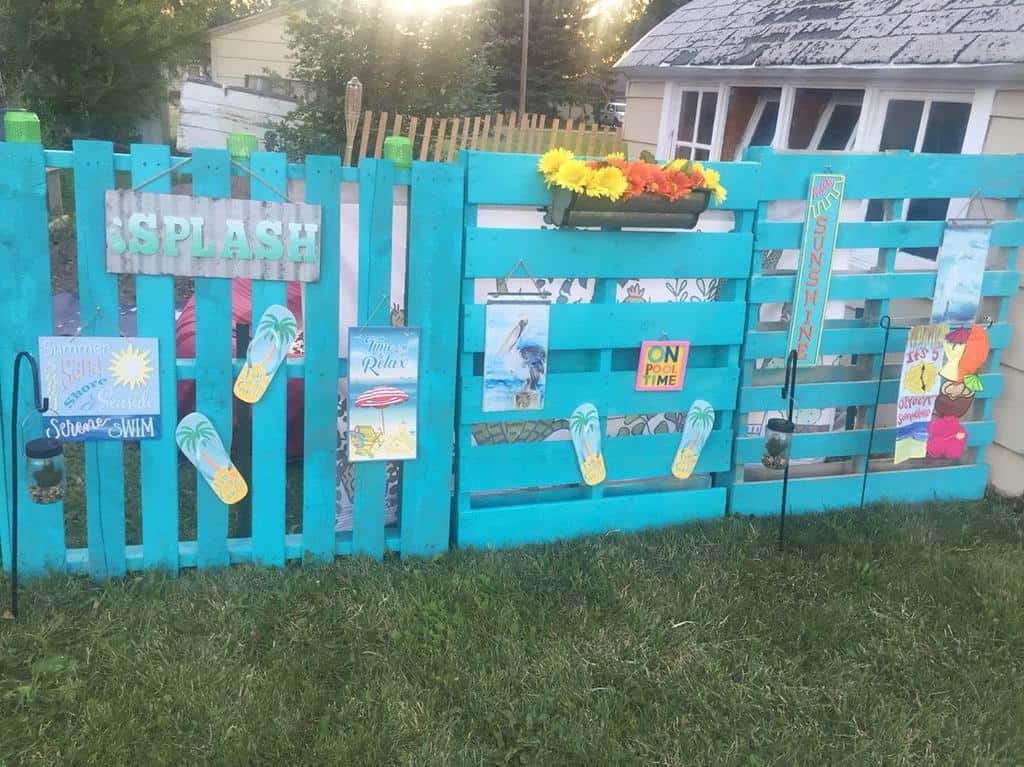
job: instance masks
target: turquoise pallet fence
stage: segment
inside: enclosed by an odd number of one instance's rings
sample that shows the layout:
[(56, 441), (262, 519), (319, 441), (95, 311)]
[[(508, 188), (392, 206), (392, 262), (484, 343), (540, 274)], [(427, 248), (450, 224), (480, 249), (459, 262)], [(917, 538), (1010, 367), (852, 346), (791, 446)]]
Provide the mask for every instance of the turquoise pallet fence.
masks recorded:
[[(76, 206), (77, 255), (81, 335), (86, 336), (119, 336), (119, 309), (117, 276), (106, 272), (104, 192), (114, 187), (113, 146), (110, 142), (76, 141), (74, 147), (74, 187)], [(123, 450), (121, 442), (86, 442), (84, 449), (88, 562), (88, 572), (95, 578), (123, 575), (126, 570)]]
[[(837, 248), (878, 248), (879, 256), (876, 271), (833, 275), (829, 301), (865, 302), (865, 314), (859, 319), (827, 320), (821, 349), (823, 355), (857, 355), (858, 365), (825, 366), (800, 372), (796, 396), (797, 408), (855, 407), (857, 415), (853, 430), (822, 434), (798, 434), (793, 441), (792, 458), (830, 457), (841, 462), (791, 471), (790, 510), (797, 512), (849, 507), (858, 503), (875, 396), (875, 376), (882, 371), (882, 404), (893, 404), (897, 397), (900, 366), (880, 359), (884, 332), (877, 323), (894, 299), (918, 299), (926, 315), (935, 286), (935, 271), (894, 272), (896, 252), (905, 248), (939, 246), (946, 222), (898, 220), (903, 200), (919, 198), (967, 198), (978, 195), (1015, 201), (1022, 195), (1023, 157), (932, 155), (826, 155), (780, 154), (758, 149), (747, 156), (761, 164), (763, 183), (756, 232), (754, 270), (750, 282), (748, 319), (734, 461), (737, 475), (732, 494), (732, 512), (777, 515), (782, 483), (753, 471), (744, 479), (744, 465), (759, 465), (762, 438), (743, 436), (748, 413), (782, 408), (780, 370), (754, 370), (757, 359), (784, 357), (788, 334), (784, 323), (760, 323), (759, 310), (766, 303), (786, 303), (792, 300), (795, 278), (792, 273), (760, 273), (761, 254), (770, 249), (799, 249), (802, 222), (776, 222), (768, 219), (768, 203), (782, 200), (805, 201), (810, 176), (827, 168), (846, 175), (846, 200), (882, 199), (890, 202), (887, 220), (880, 222), (844, 222), (839, 226)], [(994, 350), (981, 377), (985, 390), (979, 393), (972, 418), (965, 420), (969, 446), (977, 450), (960, 464), (944, 466), (912, 461), (895, 468), (890, 461), (896, 432), (890, 428), (879, 428), (871, 452), (887, 459), (871, 464), (866, 493), (868, 502), (885, 500), (922, 501), (937, 498), (977, 498), (983, 494), (988, 470), (982, 462), (984, 447), (995, 435), (987, 404), (1001, 393), (1002, 378), (998, 371), (999, 351), (1008, 345), (1010, 332), (1005, 313), (995, 313), (996, 322), (988, 333)], [(1021, 280), (1012, 260), (1004, 267), (986, 271), (982, 295), (1004, 307)], [(1019, 219), (994, 223), (992, 246), (1016, 248), (1024, 239), (1024, 227)], [(908, 340), (906, 330), (893, 330), (888, 349), (898, 356)], [(830, 474), (826, 476), (799, 476), (800, 472)]]
[[(459, 380), (456, 539), (461, 546), (505, 546), (612, 530), (638, 529), (721, 515), (726, 509), (726, 488), (713, 480), (716, 474), (727, 476), (731, 465), (732, 413), (736, 406), (739, 374), (728, 362), (739, 357), (746, 306), (743, 297), (753, 239), (749, 231), (757, 201), (757, 166), (749, 163), (720, 165), (725, 184), (733, 191), (726, 209), (740, 212), (738, 219), (746, 231), (715, 232), (641, 232), (486, 228), (478, 225), (478, 206), (544, 206), (551, 198), (536, 170), (536, 157), (469, 153), (463, 159), (467, 169), (462, 335)], [(593, 304), (553, 304), (551, 312), (547, 384), (543, 410), (527, 412), (483, 412), (480, 364), (483, 351), (485, 306), (474, 303), (474, 280), (507, 277), (521, 257), (534, 276), (597, 280)], [(602, 417), (687, 410), (697, 398), (707, 399), (718, 412), (715, 428), (702, 454), (695, 478), (682, 483), (668, 476), (680, 435), (676, 433), (602, 438), (608, 481), (599, 488), (582, 487), (571, 443), (560, 441), (473, 444), (474, 429), (502, 423), (517, 431), (523, 421), (565, 420), (580, 402), (593, 401)], [(692, 352), (682, 393), (635, 392), (633, 384), (640, 341), (661, 337), (690, 339)], [(722, 300), (708, 303), (615, 304), (616, 281), (642, 277), (726, 279)]]
[[(0, 334), (0, 462), (3, 496), (0, 512), (0, 555), (8, 573), (11, 565), (9, 451), (13, 361), (17, 352), (23, 350), (37, 353), (39, 335), (52, 333), (53, 323), (50, 296), (50, 269), (44, 152), (40, 145), (0, 142), (0, 257), (7, 273), (0, 281), (0, 300), (5, 308), (4, 329)], [(19, 573), (30, 576), (64, 569), (65, 557), (63, 504), (35, 505), (28, 494), (25, 472), (20, 470), (17, 490), (19, 494)], [(31, 418), (34, 411), (31, 381), (26, 366), (22, 364), (19, 413)], [(25, 439), (37, 436), (20, 427), (19, 461)]]
[[(250, 484), (252, 493), (252, 557), (254, 562), (280, 568), (285, 562), (286, 477), (286, 453), (287, 419), (286, 407), (287, 383), (283, 368), (273, 379), (261, 399), (252, 405), (252, 465), (254, 469)], [(251, 200), (286, 202), (275, 189), (287, 194), (287, 159), (285, 154), (256, 152), (251, 155), (248, 165), (255, 175), (248, 178)], [(254, 279), (251, 283), (252, 308), (251, 321), (252, 338), (259, 332), (258, 323), (267, 307), (274, 304), (287, 306), (287, 286), (285, 282)]]
[[(177, 374), (175, 362), (175, 328), (174, 277), (167, 275), (140, 275), (136, 277), (137, 332), (140, 337), (154, 337), (158, 338), (161, 417), (161, 435), (159, 439), (140, 441), (140, 479), (142, 514), (142, 556), (145, 567), (162, 569), (176, 573), (178, 568), (178, 474), (176, 470), (178, 452), (174, 430), (178, 419), (177, 406)], [(170, 153), (168, 147), (152, 145), (134, 145), (131, 149), (131, 180), (133, 185), (145, 184), (141, 191), (168, 194), (171, 190), (171, 174), (153, 177), (170, 167)]]

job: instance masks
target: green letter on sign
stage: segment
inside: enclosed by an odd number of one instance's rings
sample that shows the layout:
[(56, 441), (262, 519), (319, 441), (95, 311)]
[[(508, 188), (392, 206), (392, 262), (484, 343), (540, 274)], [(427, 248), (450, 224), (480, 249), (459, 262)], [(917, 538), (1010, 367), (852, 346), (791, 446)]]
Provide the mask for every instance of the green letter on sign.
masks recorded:
[(225, 237), (220, 256), (224, 258), (235, 258), (249, 260), (253, 257), (248, 242), (243, 222), (236, 219), (226, 219), (225, 224)]
[(191, 231), (190, 225), (188, 220), (182, 217), (168, 215), (164, 217), (164, 239), (163, 252), (165, 256), (173, 256), (177, 255), (177, 242), (188, 239)]
[(191, 217), (190, 220), (193, 234), (191, 254), (192, 258), (210, 257), (214, 255), (212, 245), (203, 243), (203, 234), (204, 220), (199, 217)]
[(279, 260), (283, 253), (283, 247), (280, 239), (282, 232), (282, 225), (281, 221), (263, 220), (256, 225), (256, 239), (259, 244), (255, 250), (255, 256), (262, 259)]
[[(289, 260), (315, 262), (315, 250), (319, 227), (314, 224), (289, 223), (289, 245), (288, 256)], [(304, 227), (305, 235), (300, 234)], [(305, 250), (304, 256), (300, 251)]]
[(107, 237), (108, 247), (117, 255), (121, 255), (125, 252), (126, 246), (123, 236), (122, 229), (123, 223), (119, 217), (111, 217), (110, 221), (110, 225), (107, 230)]
[[(148, 214), (140, 213), (134, 213), (129, 219), (129, 230), (131, 239), (129, 243), (129, 254), (155, 255), (158, 245), (158, 238), (155, 230), (156, 224), (156, 216), (153, 212)], [(148, 228), (144, 228), (142, 224), (145, 224)]]

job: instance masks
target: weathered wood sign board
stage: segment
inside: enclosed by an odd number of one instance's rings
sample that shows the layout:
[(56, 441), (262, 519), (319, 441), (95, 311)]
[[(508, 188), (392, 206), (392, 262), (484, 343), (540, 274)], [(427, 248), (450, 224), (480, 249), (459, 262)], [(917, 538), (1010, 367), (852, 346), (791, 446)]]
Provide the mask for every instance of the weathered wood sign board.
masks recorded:
[(845, 184), (845, 176), (836, 174), (814, 174), (811, 179), (807, 210), (794, 294), (787, 351), (797, 350), (798, 367), (809, 367), (818, 365), (832, 270), (832, 265)]
[(127, 190), (107, 190), (105, 195), (107, 272), (130, 274), (161, 274), (185, 276), (316, 282), (320, 274), (320, 207), (315, 205), (138, 192)]

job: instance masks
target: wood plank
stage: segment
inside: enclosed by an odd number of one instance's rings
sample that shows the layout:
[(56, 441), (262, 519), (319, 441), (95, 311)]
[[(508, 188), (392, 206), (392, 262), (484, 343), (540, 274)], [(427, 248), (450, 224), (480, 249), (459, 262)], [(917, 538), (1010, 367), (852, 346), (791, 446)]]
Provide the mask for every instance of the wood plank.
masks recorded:
[[(836, 273), (832, 275), (829, 292), (829, 300), (876, 300), (885, 299), (926, 298), (930, 300), (934, 294), (937, 271), (923, 272), (904, 272), (884, 274), (874, 273)], [(772, 275), (751, 278), (750, 301), (757, 303), (787, 302), (792, 300), (795, 286), (795, 275)], [(1015, 271), (989, 271), (984, 274), (981, 293), (985, 296), (1013, 296), (1020, 288), (1020, 274)]]
[(388, 113), (386, 112), (381, 112), (379, 117), (377, 133), (374, 150), (373, 158), (378, 159), (382, 156), (382, 150), (385, 137)]
[[(38, 356), (38, 336), (53, 334), (47, 203), (46, 198), (45, 154), (39, 144), (0, 142), (0, 256), (9, 277), (0, 280), (0, 298), (6, 310), (4, 329), (0, 334), (0, 392), (3, 398), (0, 407), (0, 476), (2, 491), (0, 502), (0, 558), (7, 574), (11, 571), (12, 555), (10, 495), (11, 491), (10, 414), (8, 408), (13, 398), (13, 362), (18, 352), (27, 351)], [(17, 491), (19, 500), (18, 557), (19, 574), (29, 576), (63, 571), (66, 559), (64, 536), (64, 503), (36, 505), (27, 493), (28, 482), (21, 464), (25, 439), (37, 436), (20, 427), (16, 458), (19, 462)], [(34, 414), (33, 382), (27, 361), (22, 361), (19, 373), (19, 421)]]
[[(302, 540), (303, 554), (318, 562), (332, 561), (335, 553), (335, 481), (336, 477), (339, 331), (336, 319), (339, 315), (339, 294), (341, 225), (340, 212), (340, 184), (343, 171), (336, 157), (312, 156), (307, 158), (308, 174), (305, 201), (321, 205), (321, 277), (318, 282), (307, 284), (305, 291), (306, 317), (327, 318), (315, 333), (306, 334), (305, 342), (303, 503)], [(360, 165), (360, 174), (364, 167), (373, 167), (378, 163), (368, 160)]]
[[(984, 496), (988, 465), (967, 465), (937, 468), (924, 468), (868, 473), (865, 503), (891, 502), (912, 503), (959, 499), (975, 500)], [(859, 505), (862, 482), (862, 474), (852, 474), (842, 476), (789, 479), (787, 514), (847, 509)], [(746, 514), (758, 516), (774, 516), (779, 514), (782, 481), (737, 483), (732, 490), (730, 511), (734, 514)]]
[(513, 146), (518, 147), (517, 132), (522, 130), (522, 123), (519, 121), (517, 129), (517, 117), (515, 113), (509, 114), (507, 130), (504, 143), (503, 152), (513, 152)]
[(494, 138), (493, 139), (491, 151), (497, 152), (501, 151), (502, 141), (503, 136), (504, 116), (502, 113), (498, 113), (495, 118)]
[(442, 118), (440, 121), (437, 134), (437, 141), (433, 155), (433, 162), (439, 162), (442, 158), (442, 151), (444, 147), (444, 141), (446, 136), (447, 118)]
[(596, 121), (595, 121), (589, 134), (589, 137), (587, 143), (586, 155), (589, 157), (595, 157), (595, 145), (599, 127)]
[[(255, 469), (251, 481), (252, 503), (252, 561), (266, 566), (283, 567), (285, 561), (286, 454), (287, 422), (286, 407), (287, 381), (283, 367), (274, 378), (261, 399), (251, 406), (252, 420), (252, 465)], [(251, 284), (251, 326), (254, 336), (264, 311), (272, 304), (287, 306), (286, 282), (253, 280)], [(272, 186), (283, 191), (287, 190), (286, 166), (287, 158), (285, 154), (257, 152), (250, 158), (252, 170)], [(269, 201), (284, 201), (266, 185), (252, 181), (250, 199)]]
[(452, 118), (452, 127), (447, 150), (446, 162), (453, 162), (455, 158), (458, 147), (458, 140), (459, 130), (462, 123), (458, 118)]
[(464, 170), (461, 164), (413, 168), (410, 190), (409, 244), (406, 288), (407, 325), (420, 327), (420, 354), (417, 433), (419, 459), (403, 464), (402, 484), (401, 535), (403, 556), (431, 556), (446, 550), (449, 542), (451, 510), (445, 500), (450, 495), (455, 411), (459, 302), (451, 298), (450, 287), (460, 283), (460, 226), (440, 226), (438, 222), (459, 222), (463, 214)]
[(579, 391), (587, 391), (589, 400), (595, 404), (601, 414), (611, 416), (686, 411), (694, 399), (705, 398), (716, 411), (736, 409), (739, 371), (734, 369), (693, 367), (688, 369), (681, 392), (638, 392), (634, 390), (635, 371), (622, 371), (567, 373), (549, 373), (543, 409), (534, 411), (516, 411), (482, 412), (483, 378), (465, 374), (460, 382), (460, 422), (468, 424), (525, 421), (568, 418), (580, 402)]
[[(360, 325), (370, 324), (371, 315), (383, 300), (387, 306), (391, 293), (391, 266), (394, 166), (388, 162), (371, 163), (360, 170), (358, 302), (357, 318)], [(377, 559), (383, 558), (385, 539), (384, 526), (386, 483), (386, 461), (356, 463), (354, 470), (353, 551)]]
[(524, 504), (482, 509), (471, 509), (460, 516), (458, 532), (458, 546), (474, 548), (502, 548), (530, 543), (548, 542), (585, 535), (633, 531), (668, 526), (696, 520), (720, 518), (725, 514), (726, 491), (723, 487), (675, 492), (613, 496), (594, 501), (587, 499), (548, 503)]
[(549, 149), (558, 147), (558, 142), (560, 121), (557, 117), (553, 119), (550, 137), (546, 147), (542, 144), (540, 149)]
[(400, 114), (396, 113), (394, 119), (393, 127), (391, 135), (397, 136), (401, 136), (402, 132), (403, 116)]
[(430, 147), (430, 140), (432, 132), (433, 122), (433, 117), (427, 117), (424, 123), (422, 140), (419, 155), (419, 159), (421, 162), (429, 160), (428, 155)]
[(368, 109), (365, 113), (363, 122), (361, 138), (359, 148), (358, 158), (366, 157), (367, 148), (371, 129), (373, 112)]
[[(912, 221), (850, 222), (844, 221), (839, 228), (836, 248), (901, 248), (934, 247), (941, 244), (946, 225), (945, 221)], [(798, 249), (801, 245), (803, 222), (764, 222), (758, 226), (755, 248), (760, 249)], [(992, 247), (1010, 247), (1024, 245), (1024, 220), (998, 221), (993, 223), (991, 243)]]
[[(743, 233), (607, 231), (484, 228), (470, 230), (466, 236), (466, 255), (465, 276), (474, 278), (503, 277), (510, 272), (524, 253), (529, 253), (531, 263), (543, 264), (543, 275), (556, 275), (560, 277), (661, 278), (747, 278), (751, 254), (752, 235)], [(657, 258), (637, 259), (636, 253), (658, 254)], [(542, 275), (531, 266), (534, 274)]]
[(415, 156), (416, 130), (418, 126), (418, 117), (414, 116), (410, 118), (409, 125), (407, 132), (407, 138), (409, 139), (412, 150), (414, 158)]
[[(114, 187), (113, 145), (108, 142), (75, 141), (74, 182), (78, 260), (79, 301), (81, 309), (81, 334), (85, 336), (120, 336), (117, 276), (106, 272), (104, 191)], [(119, 441), (87, 442), (83, 450), (86, 473), (86, 506), (89, 571), (94, 578), (119, 577), (125, 573), (125, 532), (123, 446)]]
[(472, 124), (472, 135), (470, 145), (470, 149), (477, 150), (479, 142), (481, 121), (479, 116), (474, 116)]
[[(526, 442), (470, 447), (460, 452), (460, 474), (465, 477), (464, 490), (472, 493), (581, 484), (580, 473), (571, 441)], [(672, 460), (679, 445), (680, 433), (667, 433), (637, 436), (603, 438), (602, 449), (607, 468), (607, 482), (661, 478), (683, 489), (688, 483), (671, 478)], [(717, 430), (712, 433), (700, 456), (695, 473), (700, 474), (727, 470), (731, 467), (732, 430)]]
[[(140, 482), (142, 525), (142, 550), (144, 566), (177, 573), (179, 525), (178, 506), (178, 473), (166, 469), (177, 464), (178, 452), (174, 432), (178, 421), (177, 403), (174, 277), (167, 275), (138, 275), (136, 281), (137, 332), (140, 336), (157, 337), (159, 354), (157, 373), (159, 377), (161, 433), (160, 439), (140, 441)], [(155, 145), (132, 145), (132, 184), (143, 183), (171, 165), (169, 147)], [(146, 191), (157, 193), (171, 193), (171, 175), (168, 174), (146, 185)]]
[[(693, 346), (739, 344), (742, 338), (745, 310), (744, 302), (685, 302), (657, 304), (556, 304), (551, 307), (549, 350), (580, 349), (601, 349), (639, 347), (642, 340), (661, 337), (689, 339)], [(464, 352), (483, 352), (485, 305), (464, 306)]]
[[(195, 279), (195, 356), (197, 368), (196, 383), (196, 411), (206, 415), (220, 436), (225, 448), (230, 454), (232, 438), (232, 398), (231, 281), (224, 279)], [(228, 507), (219, 500), (205, 480), (197, 474), (197, 565), (200, 569), (229, 565), (227, 545), (228, 525)], [(209, 197), (230, 197), (230, 159), (226, 150), (196, 149), (193, 155), (193, 195)]]

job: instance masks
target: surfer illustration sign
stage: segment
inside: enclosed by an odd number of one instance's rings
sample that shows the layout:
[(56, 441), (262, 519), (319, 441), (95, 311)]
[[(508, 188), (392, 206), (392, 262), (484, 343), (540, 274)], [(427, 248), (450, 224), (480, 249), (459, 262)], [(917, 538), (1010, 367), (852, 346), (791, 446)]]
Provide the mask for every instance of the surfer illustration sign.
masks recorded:
[(486, 309), (485, 328), (483, 412), (496, 412), (512, 410), (542, 410), (546, 378), (549, 318), (549, 304), (489, 304)]

